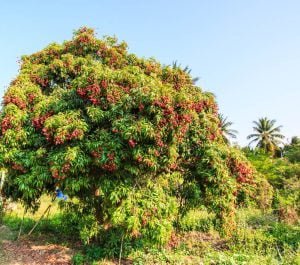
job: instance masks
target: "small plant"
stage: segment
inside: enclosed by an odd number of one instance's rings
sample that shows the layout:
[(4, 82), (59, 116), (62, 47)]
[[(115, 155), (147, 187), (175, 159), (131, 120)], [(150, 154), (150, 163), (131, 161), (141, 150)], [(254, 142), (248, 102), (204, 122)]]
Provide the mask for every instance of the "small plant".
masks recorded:
[(180, 221), (180, 229), (184, 231), (195, 231), (208, 232), (213, 229), (214, 225), (213, 224), (215, 216), (213, 213), (208, 213), (207, 210), (201, 210), (193, 209), (195, 210), (190, 210)]
[(72, 258), (72, 261), (71, 261), (73, 265), (84, 265), (86, 260), (85, 256), (80, 253), (75, 254)]
[(287, 224), (276, 222), (267, 230), (267, 234), (274, 238), (277, 242), (278, 246), (283, 247), (286, 245), (290, 247), (295, 251), (299, 248), (300, 248), (300, 227), (298, 226), (292, 226)]

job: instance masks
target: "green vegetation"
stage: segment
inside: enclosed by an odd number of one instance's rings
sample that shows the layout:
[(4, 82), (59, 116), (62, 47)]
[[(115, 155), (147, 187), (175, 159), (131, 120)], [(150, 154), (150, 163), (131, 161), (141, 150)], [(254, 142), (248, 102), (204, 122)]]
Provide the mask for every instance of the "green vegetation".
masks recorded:
[(257, 179), (254, 170), (241, 152), (227, 145), (224, 141), (214, 96), (195, 85), (187, 69), (162, 65), (153, 59), (140, 59), (136, 55), (128, 53), (126, 43), (120, 43), (114, 38), (97, 39), (92, 29), (82, 28), (75, 32), (73, 39), (62, 44), (51, 44), (43, 50), (29, 56), (22, 56), (20, 73), (5, 93), (1, 116), (0, 161), (8, 171), (8, 177), (4, 187), (6, 197), (21, 201), (27, 210), (36, 210), (43, 194), (53, 195), (57, 187), (71, 198), (64, 206), (71, 219), (79, 215), (78, 227), (81, 239), (87, 244), (94, 240), (102, 240), (108, 236), (128, 239), (146, 245), (163, 245), (167, 243), (173, 231), (190, 208), (204, 206), (215, 213), (219, 230), (225, 235), (230, 235), (235, 227), (234, 221), (236, 198), (249, 197), (255, 188)]
[(299, 163), (300, 161), (300, 138), (296, 137), (292, 137), (290, 144), (285, 145), (284, 150), (285, 157), (291, 162), (294, 163)]
[(188, 68), (182, 68), (176, 62), (171, 66), (162, 65), (153, 59), (143, 59), (127, 52), (127, 44), (110, 37), (96, 38), (93, 29), (82, 28), (75, 32), (73, 39), (62, 44), (53, 44), (34, 54), (22, 57), (20, 73), (6, 91), (0, 116), (0, 165), (8, 172), (1, 177), (0, 202), (0, 224), (7, 237), (0, 237), (0, 243), (18, 238), (44, 238), (46, 242), (68, 246), (76, 252), (72, 259), (73, 264), (285, 264), (299, 264), (300, 233), (299, 220), (300, 186), (299, 138), (293, 138), (289, 144), (280, 149), (280, 126), (275, 127), (275, 121), (264, 118), (255, 123), (255, 133), (248, 136), (257, 144), (256, 149), (232, 147), (228, 138), (236, 138), (236, 131), (230, 128), (232, 123), (220, 115), (213, 95), (196, 86)]
[(285, 221), (293, 223), (297, 222), (300, 208), (300, 163), (294, 163), (290, 162), (288, 158), (274, 158), (267, 153), (262, 150), (256, 150), (252, 151), (246, 148), (245, 152), (248, 158), (256, 168), (258, 172), (262, 174), (268, 182), (272, 185), (274, 193), (272, 200), (272, 208), (279, 213), (279, 218), (286, 219)]
[[(132, 264), (197, 264), (201, 263), (208, 264), (299, 264), (300, 254), (299, 242), (300, 236), (300, 225), (288, 225), (284, 221), (278, 222), (278, 215), (271, 210), (265, 211), (251, 207), (238, 209), (236, 217), (237, 228), (231, 237), (226, 239), (220, 237), (214, 226), (215, 216), (207, 213), (204, 209), (198, 211), (194, 210), (188, 213), (181, 223), (180, 228), (171, 238), (167, 245), (163, 247), (150, 246), (146, 248), (138, 244), (133, 245), (130, 241), (124, 240), (122, 246), (122, 262)], [(95, 242), (88, 245), (75, 245), (78, 238), (74, 233), (74, 229), (70, 224), (67, 216), (57, 208), (56, 205), (47, 218), (42, 221), (33, 234), (33, 238), (45, 237), (50, 244), (57, 243), (75, 248), (76, 253), (73, 257), (73, 264), (117, 264), (121, 246), (121, 241), (111, 235), (105, 247)], [(16, 213), (7, 214), (4, 219), (4, 223), (11, 230), (11, 234), (16, 237), (21, 221), (23, 212), (19, 204)], [(41, 208), (35, 215), (29, 215), (25, 219), (23, 225), (23, 233), (28, 232), (45, 209), (49, 202), (49, 198), (43, 197)]]

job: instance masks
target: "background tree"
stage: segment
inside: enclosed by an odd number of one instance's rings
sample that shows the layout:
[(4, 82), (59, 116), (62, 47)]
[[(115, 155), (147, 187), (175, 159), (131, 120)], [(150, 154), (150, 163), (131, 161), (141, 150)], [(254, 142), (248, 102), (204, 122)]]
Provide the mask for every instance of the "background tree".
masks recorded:
[(252, 141), (248, 144), (256, 143), (256, 147), (257, 147), (261, 149), (274, 155), (275, 151), (279, 149), (279, 145), (284, 137), (281, 133), (280, 135), (280, 130), (282, 126), (277, 126), (275, 127), (276, 120), (269, 120), (269, 119), (265, 117), (266, 118), (261, 118), (257, 121), (253, 121), (253, 122), (256, 126), (253, 127), (253, 130), (257, 133), (251, 134), (246, 138), (248, 139), (252, 139)]
[(233, 139), (237, 138), (237, 134), (236, 136), (237, 132), (238, 134), (237, 130), (231, 129), (231, 126), (234, 124), (226, 119), (228, 118), (226, 116), (225, 118), (223, 114), (219, 114), (220, 126), (224, 141), (228, 144), (229, 142), (230, 144), (230, 138), (234, 138)]
[(291, 139), (290, 145), (299, 145), (300, 143), (300, 137), (296, 136), (293, 136)]
[[(108, 242), (111, 237), (116, 243), (123, 237), (151, 244), (163, 244), (169, 239), (176, 219), (188, 207), (205, 206), (216, 213), (220, 230), (229, 235), (235, 227), (234, 215), (236, 204), (236, 198), (240, 192), (248, 192), (255, 182), (255, 175), (250, 164), (240, 152), (225, 145), (220, 132), (217, 105), (211, 93), (204, 92), (193, 84), (193, 79), (187, 72), (177, 67), (163, 66), (153, 59), (140, 59), (136, 55), (128, 53), (126, 43), (120, 43), (114, 38), (97, 39), (92, 29), (82, 28), (75, 32), (73, 39), (62, 44), (52, 44), (40, 51), (29, 56), (23, 56), (19, 75), (11, 84), (5, 94), (1, 116), (0, 161), (9, 171), (4, 189), (7, 196), (23, 202), (27, 208), (37, 209), (41, 195), (46, 193), (52, 195), (58, 186), (71, 199), (64, 204), (67, 211), (80, 219), (78, 226), (81, 238), (87, 243), (94, 237), (102, 238), (102, 242)], [(110, 235), (104, 240), (104, 235)]]
[(300, 162), (300, 138), (296, 136), (294, 136), (293, 138), (292, 136), (290, 143), (285, 145), (283, 151), (284, 149), (284, 156), (290, 160), (291, 162), (295, 163)]
[[(271, 157), (261, 149), (252, 150), (249, 148), (244, 148), (244, 152), (259, 173), (262, 174), (263, 178), (267, 180), (272, 186), (274, 191), (271, 199), (272, 203), (272, 207), (279, 216), (284, 213), (284, 216), (286, 211), (291, 212), (285, 216), (288, 222), (292, 222), (296, 223), (300, 220), (296, 217), (298, 217), (300, 213), (300, 163), (295, 161), (294, 160), (292, 164), (288, 159), (284, 159)], [(264, 201), (261, 197), (257, 196), (260, 200), (260, 204)]]

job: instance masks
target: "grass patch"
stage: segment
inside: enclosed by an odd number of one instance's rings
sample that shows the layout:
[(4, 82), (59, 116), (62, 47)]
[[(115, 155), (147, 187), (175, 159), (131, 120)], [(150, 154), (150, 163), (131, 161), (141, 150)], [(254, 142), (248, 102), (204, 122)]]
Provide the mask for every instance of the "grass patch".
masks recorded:
[(68, 227), (68, 222), (67, 222), (65, 214), (62, 213), (59, 208), (58, 201), (52, 202), (50, 196), (43, 196), (41, 199), (41, 203), (39, 209), (34, 213), (28, 212), (24, 214), (24, 209), (22, 205), (18, 203), (15, 206), (13, 210), (7, 213), (3, 216), (3, 224), (13, 233), (14, 237), (11, 237), (10, 240), (15, 239), (19, 231), (19, 230), (22, 223), (22, 236), (27, 235), (29, 231), (33, 228), (36, 223), (44, 213), (48, 206), (51, 204), (50, 210), (38, 224), (30, 238), (39, 239), (48, 243), (58, 244), (68, 246), (71, 244), (73, 244), (76, 239), (72, 229)]
[(180, 221), (179, 226), (182, 231), (195, 231), (208, 232), (212, 230), (213, 230), (214, 225), (213, 224), (215, 218), (214, 214), (210, 213), (209, 213), (205, 210), (201, 210), (195, 209), (187, 212), (187, 213)]

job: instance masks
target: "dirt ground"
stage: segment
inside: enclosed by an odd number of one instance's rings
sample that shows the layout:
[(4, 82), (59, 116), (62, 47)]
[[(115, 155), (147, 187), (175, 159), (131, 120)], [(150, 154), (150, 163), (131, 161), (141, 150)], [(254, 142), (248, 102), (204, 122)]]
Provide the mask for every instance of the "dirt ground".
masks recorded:
[(32, 240), (26, 239), (13, 240), (11, 232), (6, 227), (2, 226), (0, 229), (0, 264), (3, 265), (53, 265), (51, 264), (60, 265), (64, 265), (71, 264), (71, 259), (73, 252), (71, 249), (60, 245), (53, 244), (49, 244), (40, 240), (37, 242)]
[[(74, 249), (61, 245), (53, 243), (47, 243), (47, 238), (43, 238), (43, 236), (36, 236), (33, 238), (24, 237), (16, 240), (16, 234), (12, 232), (5, 226), (0, 226), (0, 265), (66, 265), (71, 264), (71, 260), (77, 245), (73, 245)], [(169, 243), (169, 248), (171, 249), (177, 246), (180, 242), (184, 242), (191, 250), (195, 249), (200, 252), (202, 248), (206, 248), (206, 243), (216, 249), (223, 250), (227, 249), (226, 241), (219, 238), (219, 236), (207, 233), (195, 232), (189, 232), (182, 235), (172, 237)], [(118, 264), (118, 260), (109, 260), (100, 264), (109, 264), (111, 265)], [(132, 264), (131, 260), (122, 260), (122, 264)]]

